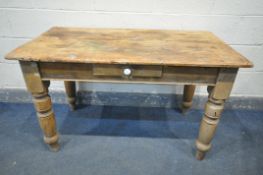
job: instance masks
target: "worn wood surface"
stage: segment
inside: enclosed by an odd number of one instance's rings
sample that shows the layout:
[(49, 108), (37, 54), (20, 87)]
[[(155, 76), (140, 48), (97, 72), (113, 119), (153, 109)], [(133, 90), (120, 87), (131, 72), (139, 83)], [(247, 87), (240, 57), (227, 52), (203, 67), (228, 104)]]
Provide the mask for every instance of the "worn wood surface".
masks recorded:
[(182, 31), (162, 30), (116, 29), (96, 29), (72, 28), (54, 27), (37, 38), (16, 49), (7, 55), (6, 59), (22, 60), (27, 61), (56, 62), (96, 63), (111, 64), (128, 64), (151, 65), (186, 66), (217, 67), (251, 67), (252, 63), (238, 53), (211, 33), (203, 31)]
[(219, 99), (227, 99), (230, 95), (238, 70), (239, 69), (232, 68), (234, 69), (225, 68), (221, 68), (219, 72), (217, 80), (215, 89), (213, 94), (214, 98)]
[(20, 66), (24, 77), (25, 83), (27, 87), (28, 91), (30, 91), (32, 93), (40, 93), (44, 91), (45, 90), (44, 87), (43, 83), (41, 79), (41, 76), (39, 72), (38, 65), (36, 62), (30, 62), (20, 61)]

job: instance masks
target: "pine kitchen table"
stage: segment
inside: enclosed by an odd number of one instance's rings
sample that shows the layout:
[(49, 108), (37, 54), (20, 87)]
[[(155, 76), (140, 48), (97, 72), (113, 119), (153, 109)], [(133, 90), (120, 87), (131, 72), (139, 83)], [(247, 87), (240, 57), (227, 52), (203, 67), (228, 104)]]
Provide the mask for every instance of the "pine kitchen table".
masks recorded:
[(213, 137), (221, 115), (225, 101), (229, 96), (232, 88), (239, 68), (248, 68), (253, 66), (251, 62), (230, 47), (210, 32), (202, 31), (151, 30), (133, 29), (109, 29), (53, 27), (42, 35), (25, 44), (6, 55), (6, 59), (15, 60), (19, 60), (28, 91), (32, 93), (33, 99), (39, 122), (44, 135), (44, 141), (48, 144), (51, 149), (55, 151), (59, 149), (58, 141), (59, 137), (57, 132), (55, 118), (50, 97), (48, 94), (48, 88), (51, 80), (60, 80), (64, 81), (66, 91), (71, 108), (74, 109), (76, 100), (75, 81), (100, 82), (123, 83), (166, 84), (179, 84), (184, 85), (184, 90), (182, 106), (182, 110), (185, 111), (191, 106), (192, 100), (194, 94), (195, 86), (207, 86), (209, 95), (208, 100), (205, 106), (205, 111), (200, 126), (199, 135), (196, 141), (196, 158), (200, 160), (204, 158), (205, 154), (211, 147), (211, 141)]

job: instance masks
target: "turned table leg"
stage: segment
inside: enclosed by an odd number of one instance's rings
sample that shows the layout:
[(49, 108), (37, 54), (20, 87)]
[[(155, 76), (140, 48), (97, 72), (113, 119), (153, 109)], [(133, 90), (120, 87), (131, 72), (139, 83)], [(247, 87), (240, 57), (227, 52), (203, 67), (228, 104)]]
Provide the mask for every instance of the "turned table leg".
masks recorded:
[(216, 130), (217, 126), (219, 122), (219, 119), (223, 110), (224, 104), (224, 100), (221, 100), (213, 98), (211, 94), (212, 94), (213, 88), (210, 87), (208, 88), (209, 92), (209, 98), (206, 104), (205, 108), (205, 112), (202, 120), (200, 126), (198, 139), (196, 141), (197, 152), (196, 153), (196, 157), (198, 160), (202, 160), (204, 158), (205, 154), (211, 147), (211, 142)]
[(209, 95), (208, 100), (205, 107), (205, 111), (201, 122), (199, 131), (199, 135), (196, 141), (197, 152), (196, 153), (196, 157), (198, 160), (202, 160), (205, 156), (206, 152), (211, 148), (211, 142), (215, 133), (221, 114), (223, 111), (225, 100), (229, 97), (238, 69), (227, 69), (221, 68), (221, 69), (218, 76), (217, 81), (215, 86), (208, 86), (208, 91)]
[(45, 87), (45, 91), (38, 93), (32, 93), (34, 105), (37, 112), (39, 123), (44, 135), (44, 139), (45, 143), (49, 145), (51, 150), (54, 151), (58, 151), (59, 149), (58, 138), (58, 134), (56, 130), (56, 124), (55, 117), (54, 113), (52, 109), (52, 105), (50, 96), (48, 94), (48, 90), (49, 82), (43, 82), (43, 83)]
[(76, 106), (76, 86), (74, 81), (64, 81), (65, 88), (67, 96), (67, 98), (69, 105), (72, 110), (75, 110)]
[(58, 141), (59, 137), (56, 128), (56, 124), (55, 117), (54, 113), (52, 109), (52, 105), (50, 96), (48, 95), (48, 91), (49, 81), (42, 81), (39, 73), (37, 63), (33, 62), (24, 62), (20, 62), (21, 67), (27, 87), (28, 90), (32, 93), (34, 105), (37, 113), (39, 123), (43, 133), (44, 137), (44, 142), (49, 145), (50, 149), (53, 151), (58, 151), (59, 149), (59, 145)]
[(185, 85), (184, 88), (183, 97), (182, 108), (182, 112), (185, 113), (192, 105), (192, 101), (195, 89), (196, 86), (194, 85)]

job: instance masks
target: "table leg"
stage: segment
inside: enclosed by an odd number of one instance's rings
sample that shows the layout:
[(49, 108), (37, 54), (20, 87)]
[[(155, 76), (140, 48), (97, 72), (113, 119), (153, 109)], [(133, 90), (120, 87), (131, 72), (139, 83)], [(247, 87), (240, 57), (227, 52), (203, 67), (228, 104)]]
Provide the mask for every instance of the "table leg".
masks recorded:
[(74, 81), (64, 81), (65, 88), (67, 96), (67, 99), (71, 109), (74, 110), (75, 110), (76, 104), (76, 86)]
[(197, 151), (196, 153), (196, 157), (198, 160), (202, 160), (204, 158), (205, 154), (211, 147), (211, 142), (216, 130), (217, 126), (219, 122), (219, 119), (223, 110), (224, 104), (224, 100), (221, 100), (213, 98), (212, 95), (213, 87), (208, 87), (209, 94), (209, 98), (206, 104), (205, 108), (205, 112), (202, 119), (200, 127), (199, 134), (198, 138), (196, 142)]
[(201, 160), (205, 157), (205, 153), (211, 148), (211, 142), (215, 133), (221, 114), (223, 111), (225, 101), (230, 95), (234, 82), (238, 69), (232, 68), (234, 69), (228, 68), (221, 68), (218, 76), (217, 81), (215, 86), (208, 86), (208, 91), (209, 95), (208, 100), (205, 107), (205, 110), (200, 126), (198, 139), (196, 141), (197, 152), (196, 153), (196, 159)]
[(56, 130), (56, 124), (55, 117), (54, 113), (52, 109), (52, 104), (50, 96), (48, 95), (48, 91), (49, 81), (42, 82), (45, 87), (45, 91), (44, 91), (40, 93), (32, 93), (34, 105), (37, 112), (39, 123), (44, 135), (44, 141), (49, 145), (51, 150), (54, 151), (58, 151), (59, 149), (58, 138), (58, 134)]
[(185, 85), (184, 88), (183, 97), (182, 108), (182, 112), (185, 113), (192, 105), (192, 101), (195, 90), (196, 85), (195, 87), (195, 85)]
[(33, 62), (23, 62), (21, 61), (20, 63), (23, 74), (27, 87), (28, 91), (32, 93), (34, 105), (37, 113), (39, 123), (44, 135), (44, 142), (49, 145), (50, 149), (53, 151), (58, 151), (59, 149), (59, 145), (58, 141), (59, 137), (56, 128), (56, 124), (55, 117), (54, 113), (52, 109), (52, 104), (51, 99), (48, 93), (49, 81), (42, 81), (38, 69), (37, 63)]

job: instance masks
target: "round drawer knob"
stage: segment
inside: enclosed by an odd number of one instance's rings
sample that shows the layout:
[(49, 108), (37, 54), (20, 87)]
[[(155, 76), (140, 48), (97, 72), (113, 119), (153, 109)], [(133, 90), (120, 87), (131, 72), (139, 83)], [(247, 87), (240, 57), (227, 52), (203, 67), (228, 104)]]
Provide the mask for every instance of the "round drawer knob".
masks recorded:
[(123, 74), (127, 76), (129, 76), (131, 73), (131, 69), (130, 68), (126, 68), (123, 70)]

